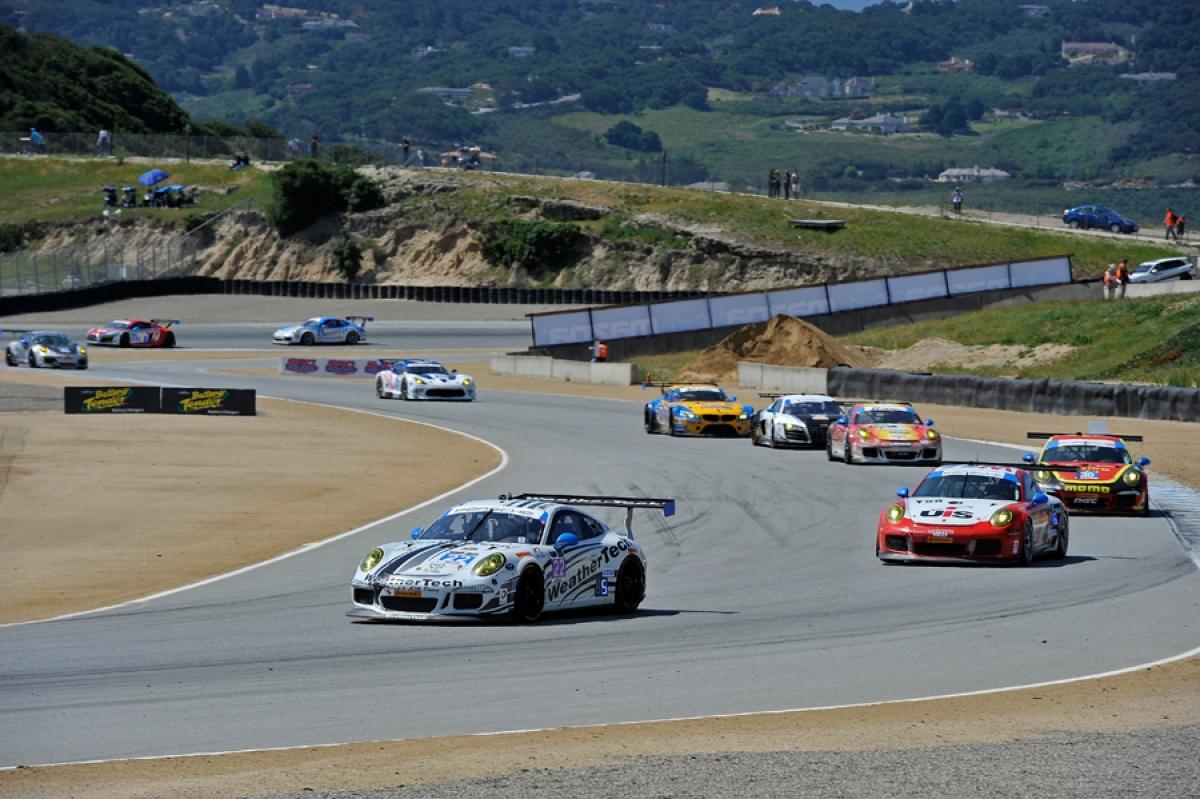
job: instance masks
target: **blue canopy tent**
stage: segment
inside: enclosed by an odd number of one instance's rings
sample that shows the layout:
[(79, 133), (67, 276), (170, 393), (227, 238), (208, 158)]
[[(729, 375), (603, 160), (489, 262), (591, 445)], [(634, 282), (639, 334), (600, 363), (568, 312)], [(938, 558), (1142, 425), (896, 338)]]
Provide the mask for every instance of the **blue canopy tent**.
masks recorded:
[(168, 173), (160, 169), (156, 168), (145, 173), (138, 178), (138, 183), (145, 186), (149, 187), (161, 182), (170, 177)]

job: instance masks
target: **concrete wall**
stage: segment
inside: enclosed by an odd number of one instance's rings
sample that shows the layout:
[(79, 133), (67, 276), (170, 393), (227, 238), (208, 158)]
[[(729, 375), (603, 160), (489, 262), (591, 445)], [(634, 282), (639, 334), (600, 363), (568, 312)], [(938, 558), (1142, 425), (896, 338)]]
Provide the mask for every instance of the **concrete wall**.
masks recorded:
[(490, 363), (493, 373), (560, 380), (570, 382), (626, 386), (639, 384), (642, 376), (636, 365), (629, 363), (595, 363), (584, 361), (564, 360), (538, 356), (495, 356)]
[(789, 367), (739, 361), (738, 365), (739, 385), (754, 388), (776, 390), (789, 393), (827, 394), (827, 369), (821, 368)]

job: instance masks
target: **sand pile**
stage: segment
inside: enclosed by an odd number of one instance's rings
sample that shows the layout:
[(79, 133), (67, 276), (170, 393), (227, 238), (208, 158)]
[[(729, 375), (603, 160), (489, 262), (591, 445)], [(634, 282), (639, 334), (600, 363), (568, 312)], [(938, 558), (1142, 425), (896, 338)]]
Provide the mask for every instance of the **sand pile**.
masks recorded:
[(749, 361), (783, 366), (806, 367), (832, 367), (843, 364), (854, 366), (868, 366), (868, 361), (859, 349), (844, 345), (814, 326), (794, 317), (777, 315), (767, 321), (744, 326), (704, 352), (684, 368), (678, 378), (683, 381), (712, 382), (735, 382), (737, 378), (737, 361)]

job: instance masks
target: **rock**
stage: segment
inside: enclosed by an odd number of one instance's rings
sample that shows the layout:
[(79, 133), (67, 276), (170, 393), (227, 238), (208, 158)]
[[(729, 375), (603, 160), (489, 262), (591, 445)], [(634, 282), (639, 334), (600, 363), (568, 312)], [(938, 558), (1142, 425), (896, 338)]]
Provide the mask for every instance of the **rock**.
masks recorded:
[(608, 208), (588, 205), (574, 200), (558, 199), (543, 199), (540, 204), (540, 213), (545, 218), (558, 221), (596, 220), (604, 217), (610, 212)]

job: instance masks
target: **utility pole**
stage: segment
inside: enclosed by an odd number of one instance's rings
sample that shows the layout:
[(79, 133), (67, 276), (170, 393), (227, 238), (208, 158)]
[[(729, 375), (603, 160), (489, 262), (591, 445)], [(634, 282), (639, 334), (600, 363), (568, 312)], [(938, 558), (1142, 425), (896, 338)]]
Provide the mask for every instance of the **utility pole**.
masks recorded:
[(185, 162), (190, 162), (190, 135), (192, 131), (190, 124), (185, 124), (184, 128), (185, 138)]
[(668, 155), (667, 150), (664, 146), (662, 153), (660, 179), (660, 185), (665, 187), (667, 180), (667, 167)]

